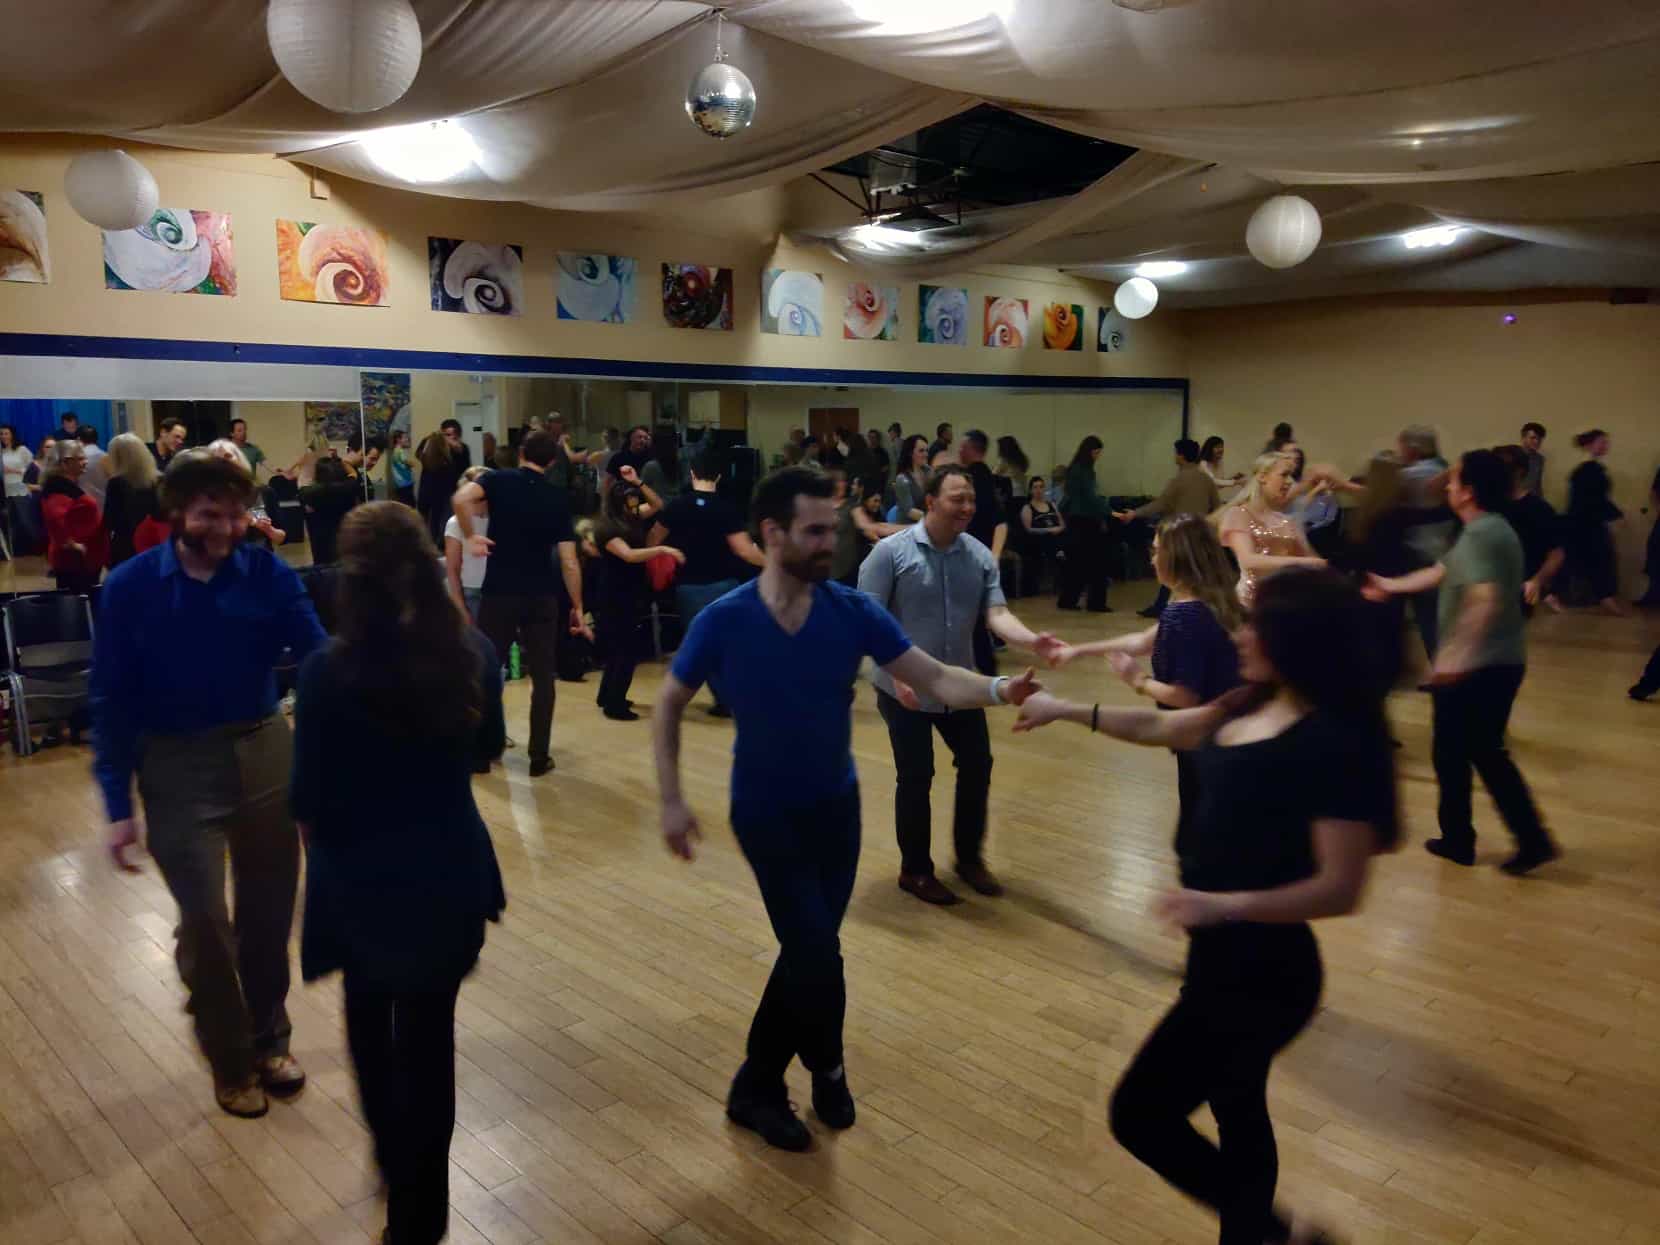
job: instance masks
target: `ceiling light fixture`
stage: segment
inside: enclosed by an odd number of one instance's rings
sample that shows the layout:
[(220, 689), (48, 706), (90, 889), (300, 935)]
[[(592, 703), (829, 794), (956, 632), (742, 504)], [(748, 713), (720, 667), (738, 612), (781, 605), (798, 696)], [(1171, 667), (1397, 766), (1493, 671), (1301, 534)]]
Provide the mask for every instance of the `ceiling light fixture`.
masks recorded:
[(849, 0), (849, 5), (856, 17), (877, 27), (874, 33), (885, 36), (901, 36), (931, 34), (963, 28), (992, 17), (1004, 22), (1014, 9), (1014, 0), (982, 0), (966, 3), (961, 0), (905, 0), (904, 4), (889, 0)]
[(1434, 226), (1407, 232), (1401, 236), (1407, 249), (1419, 249), (1435, 247), (1446, 247), (1452, 245), (1465, 230), (1461, 227), (1453, 226)]
[(389, 128), (369, 133), (360, 140), (367, 157), (383, 172), (402, 181), (416, 183), (444, 182), (458, 176), (477, 164), (482, 155), (469, 133), (456, 121), (442, 120)]
[(876, 223), (866, 223), (850, 230), (849, 236), (860, 247), (872, 249), (903, 247), (911, 244), (915, 235), (910, 231), (892, 228)]
[(1166, 0), (1113, 0), (1115, 5), (1123, 9), (1138, 12), (1154, 12), (1160, 10), (1165, 6)]
[(1139, 264), (1134, 271), (1134, 275), (1157, 280), (1180, 275), (1186, 271), (1188, 266), (1184, 261), (1149, 261)]

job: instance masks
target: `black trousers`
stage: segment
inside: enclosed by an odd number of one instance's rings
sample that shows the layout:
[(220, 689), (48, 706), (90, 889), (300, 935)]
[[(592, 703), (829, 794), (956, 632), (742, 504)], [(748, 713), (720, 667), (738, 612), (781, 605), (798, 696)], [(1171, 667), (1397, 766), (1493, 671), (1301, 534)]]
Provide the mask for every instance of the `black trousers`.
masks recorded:
[(1477, 670), (1457, 682), (1435, 689), (1433, 711), (1433, 760), (1440, 792), (1438, 815), (1441, 834), (1457, 851), (1474, 851), (1475, 833), (1472, 817), (1472, 768), (1479, 774), (1501, 817), (1522, 851), (1539, 851), (1550, 844), (1526, 782), (1506, 748), (1505, 735), (1511, 710), (1524, 678), (1525, 666), (1493, 666)]
[(1175, 839), (1175, 850), (1178, 860), (1182, 858), (1189, 845), (1190, 829), (1198, 809), (1199, 787), (1197, 755), (1192, 750), (1174, 750), (1177, 769), (1177, 784), (1179, 805), (1177, 829)]
[(1598, 602), (1617, 596), (1618, 591), (1617, 561), (1612, 536), (1607, 523), (1594, 519), (1576, 519), (1569, 521), (1567, 535), (1567, 568), (1571, 582), (1581, 590), (1589, 601)]
[(637, 664), (635, 644), (636, 603), (630, 598), (623, 601), (602, 601), (597, 603), (596, 621), (599, 626), (605, 654), (602, 676), (597, 695), (597, 703), (601, 709), (627, 709), (628, 695)]
[(347, 1036), (364, 1114), (374, 1140), (376, 1158), (388, 1190), (388, 1228), (391, 1245), (435, 1245), (445, 1236), (448, 1219), (448, 1157), (455, 1120), (455, 1011), (460, 979), (435, 984), (431, 991), (387, 993), (362, 983), (348, 968), (344, 980)]
[(1660, 691), (1660, 647), (1657, 647), (1646, 664), (1644, 671), (1637, 684), (1647, 694), (1651, 695), (1656, 691)]
[(1105, 521), (1099, 517), (1069, 516), (1065, 535), (1067, 556), (1062, 564), (1059, 579), (1059, 604), (1064, 608), (1076, 607), (1081, 595), (1086, 595), (1087, 609), (1104, 612), (1107, 604), (1108, 577), (1106, 560), (1107, 544)]
[[(1180, 1191), (1217, 1211), (1220, 1218), (1220, 1245), (1254, 1245), (1287, 1239), (1290, 1226), (1275, 1213), (1273, 1204), (1278, 1172), (1277, 1147), (1265, 1097), (1272, 1059), (1302, 1031), (1316, 1010), (1323, 981), (1317, 945), (1307, 925), (1273, 926), (1238, 924), (1193, 930), (1182, 995), (1135, 1055), (1112, 1095), (1109, 1117), (1113, 1135), (1127, 1150)], [(1216, 1122), (1220, 1144), (1213, 1144), (1193, 1127), (1188, 1117), (1202, 1104), (1208, 1104)]]
[(888, 728), (897, 774), (895, 797), (895, 821), (904, 874), (931, 875), (935, 871), (931, 855), (931, 786), (934, 775), (933, 733), (937, 730), (951, 752), (957, 773), (953, 828), (957, 866), (975, 866), (982, 863), (992, 762), (986, 713), (979, 709), (932, 713), (909, 710), (885, 692), (877, 690), (878, 708)]
[(520, 642), (522, 663), (531, 680), (529, 760), (546, 760), (550, 754), (552, 721), (555, 702), (555, 668), (560, 618), (558, 599), (555, 595), (485, 595), (481, 598), (478, 625), (505, 663), (513, 641)]
[(838, 932), (853, 891), (860, 845), (859, 791), (855, 785), (835, 797), (805, 808), (732, 810), (732, 823), (739, 844), (756, 877), (780, 950), (748, 1034), (745, 1077), (762, 1089), (781, 1087), (784, 1071), (795, 1056), (813, 1073), (829, 1074), (842, 1064), (846, 989)]
[(1647, 586), (1641, 600), (1651, 603), (1660, 601), (1660, 518), (1657, 518), (1650, 531), (1646, 545), (1644, 572), (1647, 579)]

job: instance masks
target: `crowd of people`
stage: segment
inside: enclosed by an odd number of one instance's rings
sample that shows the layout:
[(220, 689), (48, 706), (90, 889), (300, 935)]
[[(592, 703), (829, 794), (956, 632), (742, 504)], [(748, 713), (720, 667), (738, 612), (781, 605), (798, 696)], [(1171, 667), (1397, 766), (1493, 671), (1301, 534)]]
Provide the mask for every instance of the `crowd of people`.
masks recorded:
[[(1184, 989), (1120, 1078), (1108, 1109), (1113, 1136), (1175, 1187), (1216, 1210), (1223, 1242), (1323, 1240), (1275, 1204), (1277, 1157), (1265, 1092), (1272, 1062), (1314, 1015), (1324, 972), (1310, 923), (1356, 909), (1374, 856), (1401, 841), (1386, 695), (1402, 680), (1408, 608), (1427, 658), (1417, 684), (1432, 696), (1438, 832), (1424, 847), (1449, 865), (1473, 866), (1472, 773), (1484, 783), (1516, 845), (1501, 868), (1523, 876), (1560, 854), (1504, 738), (1525, 675), (1527, 618), (1565, 597), (1623, 609), (1609, 577), (1607, 434), (1588, 432), (1562, 517), (1542, 499), (1544, 429), (1529, 424), (1519, 444), (1442, 459), (1432, 429), (1410, 427), (1358, 477), (1309, 461), (1283, 425), (1244, 474), (1223, 475), (1223, 442), (1175, 441), (1173, 476), (1154, 499), (1114, 510), (1095, 479), (1103, 441), (1090, 435), (1050, 481), (1035, 475), (1017, 441), (972, 431), (792, 439), (743, 512), (720, 488), (727, 463), (712, 445), (681, 461), (644, 427), (582, 451), (553, 416), (472, 465), (457, 425), (391, 448), (386, 498), (371, 488), (383, 447), (359, 442), (307, 464), (306, 507), (324, 516), (334, 579), (328, 634), (306, 584), (274, 550), (287, 534), (265, 514), (246, 426), (200, 450), (169, 420), (151, 445), (124, 433), (94, 457), (83, 429), (43, 446), (39, 509), (58, 586), (88, 592), (103, 573), (91, 690), (95, 761), (115, 864), (136, 869), (135, 787), (151, 856), (178, 904), (177, 964), (220, 1108), (249, 1118), (304, 1090), (305, 1073), (289, 1049), (287, 944), (305, 852), (302, 976), (343, 975), (348, 1046), (387, 1194), (388, 1242), (437, 1242), (446, 1231), (457, 993), (508, 899), (470, 783), (508, 747), (501, 688), (515, 646), (530, 680), (528, 775), (551, 772), (555, 685), (571, 644), (600, 646), (599, 710), (630, 722), (638, 620), (650, 594), (671, 592), (685, 631), (651, 714), (662, 829), (669, 850), (691, 861), (701, 832), (680, 784), (681, 723), (702, 686), (735, 728), (729, 816), (780, 946), (725, 1105), (729, 1119), (784, 1150), (810, 1149), (813, 1135), (789, 1101), (783, 1074), (797, 1057), (811, 1074), (813, 1114), (832, 1130), (857, 1120), (842, 1038), (848, 989), (839, 938), (860, 856), (861, 793), (851, 746), (853, 689), (866, 662), (892, 753), (899, 889), (930, 905), (963, 901), (937, 874), (930, 837), (935, 733), (952, 753), (954, 877), (984, 899), (1004, 894), (986, 856), (993, 754), (988, 708), (1015, 706), (1022, 733), (1062, 723), (1174, 753), (1179, 881), (1158, 911), (1191, 935)], [(1105, 611), (1110, 542), (1153, 520), (1151, 626), (1106, 640), (1068, 642), (1019, 620), (1003, 587), (1004, 555), (1020, 549), (1057, 574), (1059, 608)], [(1074, 703), (1045, 692), (1035, 670), (1100, 658), (1153, 709)], [(327, 777), (331, 758), (347, 748), (375, 772), (405, 773), (373, 810)], [(298, 665), (292, 733), (282, 724), (276, 670)], [(1204, 1138), (1187, 1118), (1203, 1102), (1216, 1114), (1221, 1141)], [(1000, 675), (998, 645), (1029, 653), (1032, 669)], [(1660, 690), (1660, 653), (1631, 695)], [(597, 476), (596, 518), (577, 485)]]

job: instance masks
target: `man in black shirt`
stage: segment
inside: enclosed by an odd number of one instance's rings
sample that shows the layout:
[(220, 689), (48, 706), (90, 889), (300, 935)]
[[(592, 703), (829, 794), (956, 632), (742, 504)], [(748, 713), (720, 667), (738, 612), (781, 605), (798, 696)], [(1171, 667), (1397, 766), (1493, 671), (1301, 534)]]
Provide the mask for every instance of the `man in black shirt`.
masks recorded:
[(936, 429), (936, 438), (929, 448), (928, 453), (930, 464), (939, 453), (952, 451), (954, 432), (952, 425), (948, 423), (940, 423)]
[[(677, 606), (683, 628), (689, 629), (694, 618), (706, 607), (740, 585), (740, 579), (749, 577), (745, 564), (758, 569), (765, 566), (765, 558), (747, 532), (742, 514), (732, 503), (718, 495), (717, 488), (724, 463), (714, 447), (704, 447), (691, 461), (691, 491), (678, 496), (661, 512), (647, 538), (648, 545), (667, 544), (682, 551), (687, 557), (676, 578)], [(729, 717), (731, 712), (722, 700), (719, 687), (711, 679), (709, 688), (716, 702), (710, 713), (717, 717)]]
[[(974, 488), (975, 510), (966, 532), (991, 551), (994, 563), (1000, 564), (1008, 530), (1007, 522), (998, 497), (993, 474), (985, 461), (989, 446), (989, 438), (983, 430), (971, 430), (964, 434), (959, 449), (960, 460), (967, 470)], [(992, 638), (982, 619), (976, 626), (973, 635), (975, 668), (988, 676), (997, 674)], [(945, 437), (950, 435), (950, 425), (942, 425)]]
[[(519, 447), (520, 467), (516, 470), (496, 470), (463, 484), (453, 497), (453, 509), (469, 552), (487, 557), (478, 624), (503, 659), (518, 639), (531, 681), (529, 773), (534, 778), (551, 771), (550, 736), (555, 697), (555, 671), (559, 605), (558, 585), (552, 568), (555, 549), (570, 602), (569, 631), (593, 640), (585, 619), (576, 538), (562, 491), (548, 486), (543, 475), (558, 452), (558, 442), (544, 430), (528, 434)], [(489, 536), (473, 535), (472, 520), (480, 500), (489, 502)]]
[(1521, 445), (1498, 446), (1495, 451), (1511, 473), (1513, 484), (1512, 496), (1500, 512), (1514, 530), (1521, 543), (1524, 557), (1523, 610), (1529, 617), (1538, 602), (1548, 596), (1550, 584), (1563, 565), (1565, 558), (1560, 519), (1552, 507), (1532, 488), (1529, 454)]
[(636, 473), (643, 474), (646, 464), (651, 461), (653, 449), (651, 430), (645, 425), (638, 425), (629, 429), (626, 446), (610, 456), (606, 464), (606, 471), (609, 476), (621, 479), (623, 467), (633, 467)]

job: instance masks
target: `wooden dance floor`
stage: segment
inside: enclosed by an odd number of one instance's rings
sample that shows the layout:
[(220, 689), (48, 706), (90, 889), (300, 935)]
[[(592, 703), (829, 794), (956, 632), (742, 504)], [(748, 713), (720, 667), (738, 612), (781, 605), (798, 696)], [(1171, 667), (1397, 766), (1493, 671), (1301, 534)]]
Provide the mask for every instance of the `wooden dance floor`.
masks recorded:
[[(831, 1138), (814, 1119), (815, 1153), (784, 1155), (726, 1124), (721, 1104), (774, 950), (756, 890), (724, 820), (731, 724), (707, 719), (705, 695), (688, 716), (684, 764), (707, 841), (689, 868), (660, 848), (647, 723), (609, 723), (593, 707), (595, 677), (559, 691), (553, 776), (528, 782), (522, 746), (476, 788), (506, 875), (510, 907), (461, 997), (458, 1036), (459, 1126), (451, 1156), (455, 1243), (882, 1242), (1209, 1243), (1212, 1222), (1116, 1148), (1103, 1123), (1109, 1086), (1177, 989), (1182, 943), (1148, 917), (1149, 900), (1170, 881), (1175, 769), (1168, 754), (1111, 743), (1066, 726), (1016, 738), (998, 713), (989, 862), (1009, 886), (1007, 898), (933, 910), (896, 890), (890, 749), (867, 687), (855, 712), (866, 850), (843, 940), (850, 987), (848, 1070), (860, 1112), (855, 1129)], [(1434, 822), (1427, 697), (1403, 692), (1393, 701), (1411, 842), (1379, 865), (1362, 915), (1320, 926), (1329, 979), (1322, 1012), (1278, 1066), (1271, 1086), (1285, 1197), (1360, 1242), (1421, 1241), (1492, 1245), (1660, 1242), (1660, 712), (1624, 697), (1660, 631), (1660, 620), (1567, 615), (1534, 623), (1532, 669), (1513, 726), (1514, 748), (1567, 858), (1522, 882), (1491, 867), (1510, 846), (1478, 794), (1482, 867), (1461, 871), (1421, 851)], [(304, 1097), (252, 1123), (221, 1115), (193, 1044), (172, 959), (173, 904), (152, 864), (130, 879), (112, 873), (101, 848), (101, 811), (84, 750), (65, 748), (0, 762), (0, 1241), (228, 1245), (377, 1240), (382, 1211), (344, 1049), (338, 980), (293, 989), (296, 1052), (312, 1076)], [(1104, 620), (1022, 602), (1021, 614), (1070, 638), (1129, 629), (1146, 590), (1115, 593), (1120, 611)], [(1064, 694), (1128, 704), (1130, 692), (1097, 665), (1051, 676)], [(941, 746), (935, 788), (935, 856), (948, 880), (951, 768)], [(380, 787), (414, 776), (359, 772), (343, 754), (333, 774), (372, 804)], [(525, 740), (526, 685), (509, 688), (509, 733)], [(634, 697), (649, 704), (660, 670), (642, 667)]]

